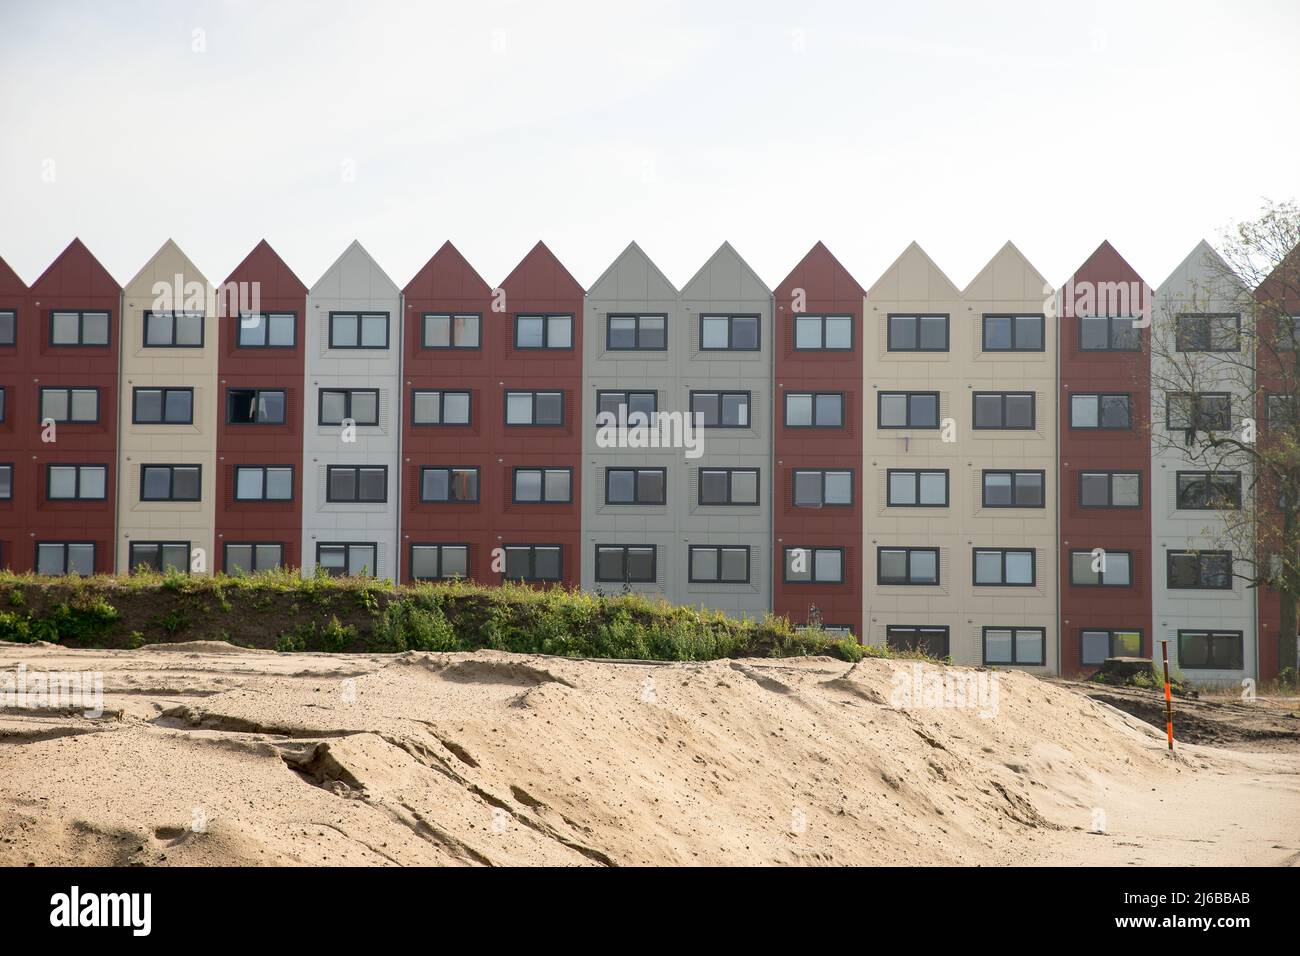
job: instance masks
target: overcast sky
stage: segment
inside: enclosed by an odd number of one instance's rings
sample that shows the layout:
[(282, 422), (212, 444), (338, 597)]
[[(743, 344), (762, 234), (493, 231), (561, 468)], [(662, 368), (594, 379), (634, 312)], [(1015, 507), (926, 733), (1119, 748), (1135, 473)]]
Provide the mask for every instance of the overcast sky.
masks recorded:
[(1300, 195), (1300, 4), (1294, 0), (1210, 2), (915, 2), (540, 3), (224, 2), (81, 2), (0, 0), (0, 254), (30, 283), (73, 236), (80, 236), (120, 282), (128, 281), (168, 236), (173, 237), (212, 281), (223, 279), (261, 237), (266, 238), (311, 285), (355, 236), (401, 286), (449, 237), (492, 285), (541, 237), (587, 287), (633, 238), (680, 288), (724, 238), (730, 240), (770, 286), (779, 282), (813, 242), (821, 238), (866, 287), (916, 238), (962, 287), (1009, 237), (1052, 282), (1060, 282), (1106, 237), (1156, 286), (1198, 242), (1273, 199)]

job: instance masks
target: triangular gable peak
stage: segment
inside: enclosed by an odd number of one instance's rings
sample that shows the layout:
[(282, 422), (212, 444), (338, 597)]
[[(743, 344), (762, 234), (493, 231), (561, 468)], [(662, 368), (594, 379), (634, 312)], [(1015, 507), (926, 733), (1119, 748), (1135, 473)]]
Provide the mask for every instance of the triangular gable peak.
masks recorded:
[(1156, 293), (1158, 304), (1168, 308), (1211, 310), (1232, 308), (1248, 291), (1232, 269), (1207, 240), (1202, 239), (1159, 286)]
[(962, 293), (963, 298), (982, 302), (1043, 303), (1055, 293), (1053, 287), (1011, 241), (1007, 241), (971, 281)]
[(77, 237), (55, 258), (31, 287), (33, 293), (44, 296), (74, 295), (79, 296), (111, 296), (120, 294), (121, 287), (114, 278)]
[(307, 287), (269, 243), (266, 239), (262, 239), (256, 245), (236, 267), (226, 279), (227, 283), (256, 281), (264, 285), (263, 294), (268, 298), (302, 298), (307, 294)]
[(398, 296), (401, 290), (358, 240), (354, 239), (334, 262), (310, 288), (309, 295), (339, 298)]
[(792, 297), (795, 289), (803, 289), (808, 298), (821, 301), (856, 302), (858, 309), (866, 293), (859, 283), (822, 242), (818, 241), (775, 289), (775, 296), (783, 301)]
[(1154, 292), (1136, 271), (1109, 242), (1104, 240), (1067, 280), (1058, 291), (1058, 303), (1062, 317), (1106, 315), (1111, 316), (1127, 316), (1143, 314), (1152, 304)]
[[(170, 237), (125, 286), (127, 298), (154, 297), (153, 287), (156, 282), (166, 283), (170, 287), (174, 287), (178, 275), (185, 286), (194, 283), (201, 284), (206, 292), (210, 285), (206, 277)], [(189, 297), (188, 291), (178, 289), (183, 300)], [(178, 302), (177, 308), (185, 307)]]
[(408, 298), (466, 300), (486, 298), (491, 295), (491, 288), (451, 241), (446, 241), (405, 286), (403, 292)]
[(582, 297), (585, 290), (543, 241), (538, 241), (501, 283), (501, 288), (506, 289), (512, 296), (532, 301), (565, 301)]
[(4, 259), (0, 257), (0, 295), (9, 296), (22, 296), (28, 293), (28, 288), (21, 278)]
[(771, 291), (757, 274), (739, 254), (729, 242), (724, 241), (697, 272), (682, 290), (682, 298), (689, 299), (747, 301), (770, 298)]
[(961, 299), (961, 294), (954, 284), (917, 242), (913, 241), (873, 284), (866, 294), (865, 298), (892, 301), (934, 301), (951, 302)]
[(1300, 245), (1296, 245), (1260, 284), (1255, 293), (1256, 301), (1269, 304), (1273, 308), (1283, 310), (1290, 314), (1300, 313)]
[(593, 299), (612, 300), (659, 301), (678, 298), (678, 291), (648, 255), (633, 241), (620, 253), (589, 289), (589, 294)]

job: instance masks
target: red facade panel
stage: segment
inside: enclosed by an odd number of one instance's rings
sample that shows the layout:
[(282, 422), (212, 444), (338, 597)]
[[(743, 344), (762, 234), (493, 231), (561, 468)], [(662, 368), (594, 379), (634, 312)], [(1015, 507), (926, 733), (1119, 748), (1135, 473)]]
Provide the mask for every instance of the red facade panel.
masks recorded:
[[(0, 502), (0, 509), (7, 511), (0, 535), (0, 562), (18, 570), (34, 570), (38, 543), (94, 543), (94, 571), (111, 574), (114, 562), (118, 390), (121, 288), (79, 239), (72, 242), (22, 296), (18, 278), (5, 266), (0, 272), (0, 311), (17, 300), (18, 322), (14, 347), (0, 347), (0, 385), (6, 389), (4, 419), (0, 426), (0, 460), (14, 463), (12, 498)], [(59, 422), (48, 428), (41, 425), (40, 389), (61, 387), (93, 389), (97, 392), (98, 420), (85, 423)], [(47, 483), (50, 465), (102, 465), (105, 477), (103, 497), (51, 500)], [(55, 344), (51, 321), (55, 313), (108, 313), (108, 340), (106, 344)]]
[[(307, 288), (265, 240), (261, 241), (227, 278), (221, 289), (218, 322), (218, 390), (216, 434), (215, 532), (217, 568), (226, 569), (226, 545), (241, 543), (281, 544), (284, 567), (302, 566), (301, 540), (303, 432), (305, 417), (304, 403), (309, 400), (304, 369)], [(291, 501), (235, 500), (235, 470), (237, 466), (292, 466), (293, 492)], [(282, 389), (285, 394), (284, 423), (271, 424), (232, 422), (230, 414), (231, 389)], [(240, 343), (241, 310), (269, 314), (293, 314), (293, 346), (260, 345), (272, 340), (268, 334), (250, 332), (244, 345)]]
[[(1060, 306), (1060, 404), (1058, 476), (1061, 618), (1061, 673), (1074, 674), (1094, 670), (1082, 664), (1082, 632), (1086, 630), (1142, 630), (1143, 655), (1152, 651), (1152, 582), (1150, 401), (1149, 328), (1140, 331), (1141, 349), (1123, 351), (1083, 349), (1081, 318), (1099, 315), (1128, 316), (1153, 307), (1152, 291), (1109, 243), (1105, 241), (1063, 287)], [(1128, 430), (1071, 428), (1071, 395), (1081, 393), (1122, 393), (1130, 395), (1131, 426)], [(1141, 475), (1139, 507), (1084, 507), (1081, 498), (1082, 472), (1136, 472)], [(1071, 551), (1130, 552), (1131, 584), (1127, 587), (1072, 584)]]
[[(859, 640), (863, 638), (862, 478), (863, 456), (863, 327), (864, 289), (819, 241), (775, 290), (775, 404), (773, 477), (774, 579), (774, 611), (801, 625), (807, 621), (811, 605), (817, 606), (823, 624), (850, 627)], [(852, 470), (852, 504), (811, 508), (794, 506), (794, 471), (801, 469)], [(798, 391), (843, 392), (843, 426), (838, 428), (786, 427), (783, 414), (784, 394)], [(848, 351), (811, 351), (795, 349), (794, 322), (797, 313), (851, 315), (854, 341)], [(790, 583), (785, 580), (784, 548), (843, 548), (842, 583)]]

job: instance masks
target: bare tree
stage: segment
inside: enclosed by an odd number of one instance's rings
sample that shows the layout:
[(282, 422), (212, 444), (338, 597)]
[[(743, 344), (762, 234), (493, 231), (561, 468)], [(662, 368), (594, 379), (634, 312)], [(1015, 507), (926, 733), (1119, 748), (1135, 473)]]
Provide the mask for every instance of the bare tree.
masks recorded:
[(1280, 599), (1279, 670), (1284, 684), (1296, 681), (1297, 604), (1300, 600), (1300, 392), (1300, 349), (1296, 348), (1300, 306), (1300, 208), (1293, 202), (1266, 203), (1257, 217), (1226, 229), (1217, 256), (1207, 249), (1188, 287), (1168, 291), (1155, 306), (1151, 339), (1152, 439), (1155, 450), (1186, 461), (1203, 474), (1179, 480), (1179, 507), (1216, 512), (1200, 535), (1214, 548), (1232, 552), (1231, 567), (1213, 568), (1212, 573), (1230, 574)]

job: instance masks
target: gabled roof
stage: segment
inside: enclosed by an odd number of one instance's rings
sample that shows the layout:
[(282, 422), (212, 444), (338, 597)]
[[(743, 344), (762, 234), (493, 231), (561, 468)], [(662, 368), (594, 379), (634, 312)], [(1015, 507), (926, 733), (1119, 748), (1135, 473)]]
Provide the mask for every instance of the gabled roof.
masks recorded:
[(237, 281), (240, 276), (250, 274), (258, 276), (260, 281), (264, 281), (263, 276), (288, 283), (289, 288), (275, 288), (270, 291), (272, 296), (306, 296), (307, 288), (303, 282), (263, 237), (254, 247), (232, 271), (225, 281)]
[(522, 284), (525, 288), (516, 290), (516, 294), (528, 298), (546, 298), (561, 299), (574, 296), (581, 297), (585, 291), (581, 285), (544, 242), (539, 240), (519, 262), (501, 284), (501, 289)]
[(323, 285), (341, 275), (345, 269), (359, 267), (367, 270), (371, 279), (378, 278), (386, 287), (382, 293), (396, 296), (400, 294), (400, 289), (358, 240), (354, 239), (331, 265), (309, 289), (309, 294), (315, 295), (324, 293)]
[[(728, 241), (723, 241), (719, 247), (684, 286), (681, 293), (684, 299), (751, 299), (761, 290), (762, 297), (771, 296), (771, 291), (757, 274)], [(735, 283), (730, 290), (718, 289), (716, 284), (734, 277)], [(708, 283), (708, 288), (701, 288)], [(751, 288), (747, 292), (746, 285)]]
[(899, 295), (899, 284), (901, 280), (916, 281), (916, 277), (923, 276), (927, 285), (926, 294), (920, 298), (940, 300), (955, 300), (961, 298), (961, 293), (950, 279), (916, 241), (912, 241), (892, 264), (881, 275), (866, 293), (866, 298), (878, 298), (898, 299), (919, 297), (911, 294)]
[(487, 283), (449, 239), (430, 258), (417, 272), (402, 290), (407, 297), (428, 298), (448, 298), (471, 299), (491, 296), (491, 289)]
[(25, 295), (29, 291), (27, 286), (20, 277), (4, 259), (0, 257), (0, 295)]
[(181, 272), (190, 281), (201, 281), (207, 283), (206, 277), (172, 238), (168, 238), (123, 288), (130, 289), (147, 276), (159, 261), (170, 255), (179, 259), (182, 264)]
[(1041, 300), (1054, 289), (1012, 241), (1008, 240), (971, 281), (961, 294), (965, 298), (975, 298), (987, 300)]
[[(39, 290), (46, 294), (59, 294), (64, 284), (77, 284), (77, 294), (115, 294), (121, 292), (121, 287), (114, 278), (89, 250), (79, 238), (74, 238), (50, 264), (32, 285), (33, 292)], [(56, 287), (46, 292), (47, 285)]]
[(1235, 294), (1244, 290), (1244, 286), (1231, 268), (1207, 240), (1201, 239), (1188, 254), (1160, 285), (1158, 294), (1163, 295), (1166, 289), (1172, 285), (1184, 285), (1193, 281), (1198, 277), (1226, 277), (1237, 287), (1231, 291)]
[(811, 285), (816, 287), (816, 297), (824, 299), (862, 299), (866, 294), (858, 281), (840, 262), (819, 239), (776, 287), (776, 293), (779, 298), (784, 297), (795, 287), (801, 287), (807, 290)]
[[(679, 297), (679, 291), (635, 241), (631, 241), (589, 288), (590, 296), (608, 299), (635, 299), (656, 300)], [(629, 277), (631, 272), (636, 278)]]

